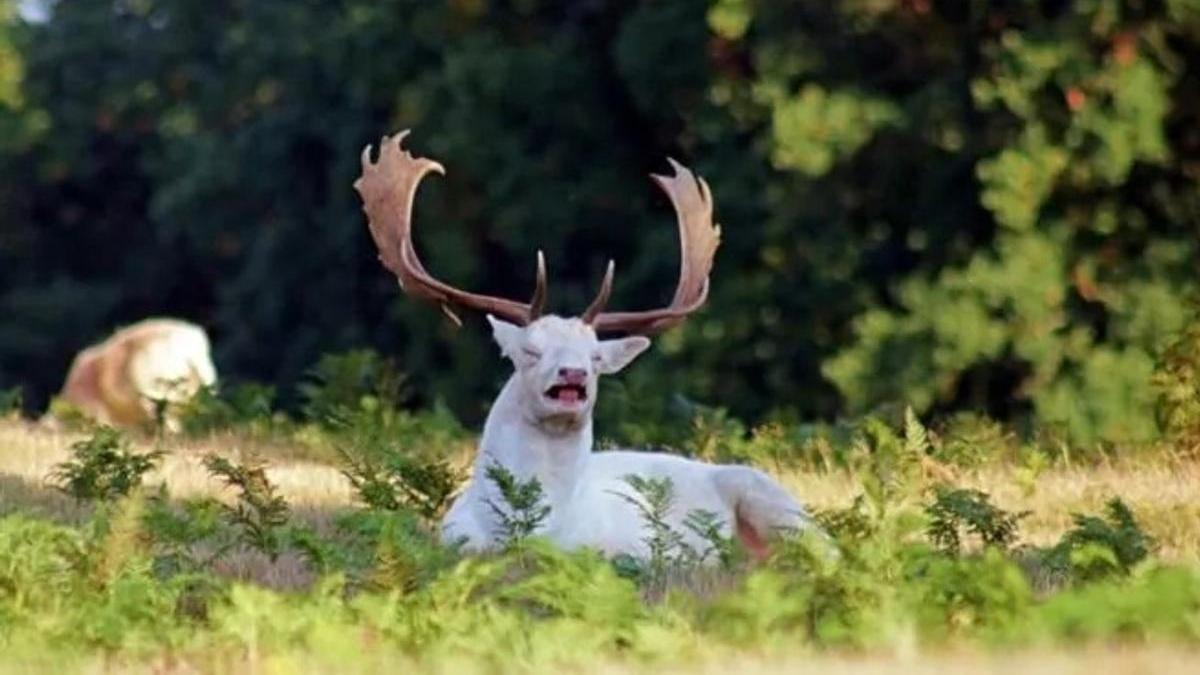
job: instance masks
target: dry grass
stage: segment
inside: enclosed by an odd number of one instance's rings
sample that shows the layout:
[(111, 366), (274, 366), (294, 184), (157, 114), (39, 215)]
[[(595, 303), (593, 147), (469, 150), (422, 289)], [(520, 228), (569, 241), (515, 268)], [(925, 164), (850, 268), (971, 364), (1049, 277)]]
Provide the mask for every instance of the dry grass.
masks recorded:
[[(262, 455), (268, 462), (267, 474), (291, 506), (293, 517), (323, 532), (331, 531), (333, 516), (353, 503), (350, 484), (337, 469), (310, 461), (293, 459), (292, 449), (252, 443), (235, 436), (221, 436), (204, 441), (186, 440), (170, 441), (168, 453), (158, 470), (150, 474), (147, 482), (152, 486), (165, 483), (174, 498), (183, 499), (208, 496), (227, 501), (233, 497), (233, 491), (208, 473), (202, 464), (203, 456), (212, 453), (241, 460), (253, 453)], [(15, 511), (77, 524), (89, 515), (90, 509), (50, 486), (46, 479), (55, 465), (68, 459), (70, 445), (83, 438), (84, 434), (63, 432), (19, 422), (1, 422), (0, 427), (0, 517)], [(255, 582), (275, 589), (295, 589), (308, 587), (315, 580), (312, 572), (297, 552), (287, 551), (273, 562), (260, 552), (236, 549), (214, 563), (214, 571), (230, 578)], [(149, 442), (142, 441), (139, 450), (151, 450)]]
[[(1010, 511), (1031, 511), (1021, 523), (1021, 543), (1044, 545), (1057, 541), (1061, 534), (1072, 526), (1072, 513), (1100, 514), (1109, 498), (1119, 497), (1133, 509), (1140, 523), (1159, 543), (1158, 556), (1168, 561), (1200, 563), (1200, 464), (1197, 460), (1160, 455), (1145, 455), (1098, 465), (1049, 468), (1024, 487), (1014, 476), (1015, 468), (1008, 466), (994, 466), (972, 471), (963, 471), (956, 476), (955, 484), (988, 492), (996, 505)], [(782, 477), (789, 489), (814, 508), (846, 507), (859, 492), (853, 477), (843, 472), (828, 473), (792, 472)]]
[[(1108, 499), (1117, 495), (1133, 508), (1141, 523), (1160, 543), (1159, 555), (1170, 561), (1200, 561), (1200, 461), (1162, 454), (1140, 456), (1107, 464), (1049, 468), (1033, 481), (1016, 481), (1013, 467), (997, 466), (959, 473), (955, 483), (989, 492), (996, 504), (1008, 510), (1033, 512), (1022, 523), (1023, 543), (1042, 545), (1052, 543), (1070, 526), (1072, 513), (1099, 513)], [(210, 452), (238, 459), (257, 452), (269, 460), (268, 475), (298, 512), (306, 512), (319, 521), (321, 513), (348, 506), (353, 498), (348, 482), (334, 467), (295, 457), (300, 453), (281, 445), (265, 445), (234, 436), (219, 436), (210, 439), (171, 441), (171, 451), (150, 482), (166, 482), (172, 495), (181, 498), (204, 496), (229, 497), (228, 490), (206, 472), (200, 460)], [(45, 478), (56, 464), (67, 459), (69, 445), (83, 436), (43, 429), (29, 423), (0, 422), (0, 514), (20, 508), (72, 521), (82, 512), (71, 500), (46, 487)], [(842, 472), (791, 471), (780, 477), (788, 488), (813, 509), (847, 507), (859, 491), (853, 477)]]
[[(1070, 524), (1072, 512), (1098, 513), (1109, 498), (1119, 496), (1131, 505), (1146, 529), (1161, 542), (1160, 556), (1179, 562), (1200, 562), (1200, 462), (1161, 456), (1144, 456), (1102, 465), (1049, 468), (1034, 481), (1016, 481), (1013, 467), (997, 466), (958, 474), (955, 483), (989, 492), (997, 504), (1012, 511), (1033, 511), (1021, 526), (1026, 543), (1053, 543)], [(1192, 650), (1152, 646), (1123, 647), (1106, 646), (1070, 650), (1023, 650), (1016, 653), (966, 652), (872, 655), (850, 654), (712, 654), (710, 658), (653, 671), (669, 673), (805, 673), (872, 675), (877, 673), (958, 674), (1023, 672), (1028, 675), (1114, 673), (1193, 673), (1200, 654)], [(230, 497), (226, 488), (204, 470), (200, 459), (209, 452), (239, 459), (255, 451), (269, 461), (269, 475), (292, 505), (296, 516), (321, 530), (330, 527), (332, 515), (352, 504), (351, 490), (345, 478), (333, 467), (302, 459), (292, 448), (260, 445), (231, 436), (199, 441), (173, 441), (161, 468), (150, 481), (166, 483), (172, 495)], [(85, 509), (44, 482), (54, 465), (67, 459), (70, 444), (83, 436), (15, 422), (0, 422), (0, 516), (20, 510), (75, 523), (88, 515)], [(219, 573), (277, 588), (298, 588), (310, 584), (313, 576), (298, 557), (287, 553), (274, 563), (254, 552), (235, 552), (216, 563)], [(857, 484), (849, 474), (794, 471), (780, 477), (790, 490), (815, 509), (846, 507), (858, 493)], [(143, 664), (155, 672), (215, 672), (202, 662), (177, 661), (168, 666)], [(600, 662), (588, 671), (616, 675), (645, 672), (643, 668)], [(296, 655), (294, 672), (339, 672)], [(121, 670), (140, 671), (141, 664), (125, 664)], [(395, 667), (389, 660), (381, 669)]]
[[(352, 499), (349, 483), (335, 468), (311, 461), (291, 459), (276, 460), (279, 450), (254, 444), (235, 436), (223, 436), (205, 441), (169, 441), (169, 451), (160, 468), (148, 477), (151, 484), (165, 482), (173, 496), (180, 498), (203, 496), (228, 497), (228, 490), (205, 470), (201, 461), (206, 454), (213, 453), (236, 459), (241, 459), (259, 453), (269, 460), (268, 475), (291, 504), (300, 507), (338, 507), (348, 505)], [(45, 489), (45, 480), (55, 465), (67, 460), (71, 443), (83, 438), (82, 434), (47, 430), (31, 424), (8, 422), (0, 424), (0, 480), (13, 487), (19, 481), (25, 484), (26, 496), (33, 496), (32, 507), (39, 510), (44, 508), (72, 510), (63, 504), (71, 501)], [(9, 510), (4, 507), (6, 497), (0, 497), (0, 511)], [(142, 452), (151, 449), (147, 443), (140, 443)]]
[[(1163, 455), (1147, 455), (1100, 465), (1050, 468), (1033, 481), (1017, 481), (1012, 467), (998, 466), (959, 473), (955, 483), (989, 492), (996, 504), (1008, 510), (1033, 512), (1021, 523), (1022, 543), (1042, 545), (1054, 542), (1071, 524), (1071, 513), (1099, 513), (1108, 499), (1118, 495), (1130, 505), (1147, 531), (1159, 541), (1158, 555), (1169, 561), (1200, 563), (1200, 462)], [(351, 486), (336, 468), (305, 459), (292, 447), (256, 443), (232, 435), (202, 440), (173, 440), (160, 469), (151, 475), (151, 483), (165, 482), (173, 496), (180, 498), (207, 496), (228, 499), (231, 492), (203, 468), (201, 458), (211, 452), (238, 459), (257, 452), (269, 461), (268, 475), (302, 520), (324, 531), (334, 514), (352, 504)], [(0, 427), (0, 515), (18, 510), (75, 523), (86, 515), (86, 509), (46, 485), (45, 478), (56, 464), (67, 459), (69, 446), (83, 435), (50, 430), (20, 422), (1, 422)], [(849, 506), (859, 490), (853, 477), (843, 472), (791, 471), (780, 477), (788, 488), (814, 510)], [(286, 556), (273, 564), (247, 552), (222, 561), (222, 570), (233, 577), (258, 580), (274, 587), (301, 587), (310, 580), (299, 560)]]

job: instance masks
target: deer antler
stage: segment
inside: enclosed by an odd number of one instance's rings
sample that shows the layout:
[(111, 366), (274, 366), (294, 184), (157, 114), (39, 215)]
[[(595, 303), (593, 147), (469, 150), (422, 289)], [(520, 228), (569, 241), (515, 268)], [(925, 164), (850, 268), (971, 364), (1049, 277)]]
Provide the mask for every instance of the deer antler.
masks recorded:
[(705, 181), (674, 160), (669, 160), (674, 172), (673, 176), (651, 175), (671, 200), (676, 212), (680, 236), (681, 259), (680, 278), (671, 304), (665, 308), (636, 312), (603, 312), (612, 290), (614, 263), (610, 261), (597, 297), (581, 317), (597, 331), (621, 331), (648, 335), (664, 331), (681, 323), (693, 312), (699, 309), (707, 299), (710, 273), (716, 251), (720, 242), (720, 227), (713, 223), (711, 193)]
[(403, 290), (411, 296), (438, 304), (450, 319), (460, 326), (462, 322), (450, 307), (456, 306), (485, 311), (522, 326), (541, 316), (546, 298), (546, 270), (543, 254), (538, 251), (536, 288), (529, 305), (503, 298), (470, 293), (451, 286), (433, 277), (426, 271), (417, 254), (412, 241), (412, 210), (416, 191), (422, 178), (431, 171), (444, 175), (445, 169), (436, 161), (415, 157), (401, 147), (401, 142), (409, 134), (407, 130), (381, 140), (378, 161), (371, 162), (371, 145), (365, 146), (362, 155), (362, 174), (353, 184), (361, 197), (371, 233), (378, 249), (380, 262), (396, 275)]

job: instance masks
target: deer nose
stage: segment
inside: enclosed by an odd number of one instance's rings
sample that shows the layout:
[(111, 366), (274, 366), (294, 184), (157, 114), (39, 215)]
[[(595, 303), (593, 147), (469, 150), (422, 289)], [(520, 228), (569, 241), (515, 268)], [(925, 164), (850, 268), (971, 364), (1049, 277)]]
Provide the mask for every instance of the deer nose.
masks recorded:
[(585, 383), (587, 379), (587, 370), (580, 368), (559, 368), (558, 373), (559, 377), (564, 383), (576, 385)]

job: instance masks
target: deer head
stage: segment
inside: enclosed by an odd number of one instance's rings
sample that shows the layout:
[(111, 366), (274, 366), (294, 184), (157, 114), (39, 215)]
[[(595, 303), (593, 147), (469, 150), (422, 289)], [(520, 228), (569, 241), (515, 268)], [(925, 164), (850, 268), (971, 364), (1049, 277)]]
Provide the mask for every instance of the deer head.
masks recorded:
[[(536, 285), (529, 303), (462, 291), (435, 278), (425, 270), (412, 241), (412, 205), (421, 179), (431, 171), (444, 174), (444, 168), (436, 161), (413, 156), (400, 146), (408, 131), (381, 139), (377, 161), (372, 161), (370, 145), (362, 153), (362, 176), (353, 184), (361, 197), (381, 263), (396, 275), (403, 290), (411, 296), (434, 303), (456, 324), (462, 325), (454, 307), (485, 311), (502, 352), (514, 365), (525, 402), (537, 420), (580, 420), (589, 415), (595, 399), (598, 375), (618, 372), (649, 346), (648, 337), (680, 324), (706, 302), (712, 263), (720, 238), (720, 229), (712, 221), (712, 198), (706, 182), (672, 159), (673, 176), (651, 175), (674, 204), (680, 234), (681, 260), (680, 277), (673, 299), (667, 307), (633, 312), (607, 312), (606, 306), (612, 291), (615, 264), (610, 260), (596, 298), (579, 317), (542, 316), (547, 298), (545, 257), (538, 251)], [(599, 333), (630, 333), (624, 338), (599, 339)]]

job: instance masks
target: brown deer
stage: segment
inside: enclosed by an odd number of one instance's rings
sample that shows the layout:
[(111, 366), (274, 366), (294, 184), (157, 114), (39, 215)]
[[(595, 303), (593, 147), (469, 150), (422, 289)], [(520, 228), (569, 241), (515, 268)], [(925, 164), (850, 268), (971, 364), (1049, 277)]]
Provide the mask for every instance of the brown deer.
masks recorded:
[(178, 408), (204, 387), (216, 384), (216, 370), (211, 360), (209, 340), (204, 330), (197, 325), (177, 319), (157, 318), (142, 321), (118, 330), (107, 339), (80, 352), (73, 361), (59, 398), (100, 423), (126, 427), (134, 427), (154, 422), (158, 404), (165, 406), (163, 421), (169, 431), (179, 431)]

